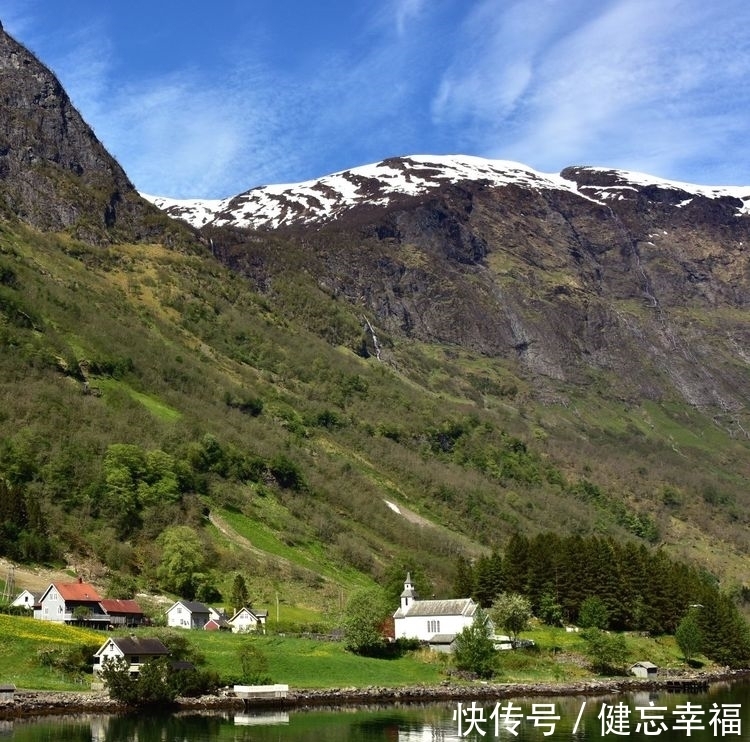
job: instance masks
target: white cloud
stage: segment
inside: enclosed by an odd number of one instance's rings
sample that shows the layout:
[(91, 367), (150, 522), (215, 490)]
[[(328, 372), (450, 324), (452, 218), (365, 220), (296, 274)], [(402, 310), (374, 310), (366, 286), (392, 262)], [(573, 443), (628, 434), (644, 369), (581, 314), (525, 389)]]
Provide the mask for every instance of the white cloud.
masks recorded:
[(0, 18), (11, 18), (32, 47), (40, 46), (79, 109), (140, 189), (174, 197), (223, 197), (263, 183), (306, 179), (392, 155), (422, 152), (461, 152), (517, 160), (547, 171), (578, 163), (620, 166), (689, 181), (689, 172), (708, 172), (708, 181), (745, 182), (750, 143), (746, 135), (750, 71), (750, 5), (744, 0), (725, 0), (721, 4), (692, 0), (445, 0), (389, 0), (347, 18), (357, 39), (328, 34), (326, 44), (288, 49), (290, 65), (267, 53), (272, 44), (284, 45), (260, 12), (251, 29), (218, 46), (216, 56), (196, 55), (203, 67), (176, 62), (169, 54), (168, 29), (160, 28), (165, 50), (148, 61), (170, 65), (169, 74), (124, 57), (152, 47), (115, 34), (121, 31), (110, 11), (84, 11), (63, 30), (52, 29), (40, 37), (42, 0), (28, 0), (28, 16), (12, 12), (12, 0), (0, 0)]
[(408, 25), (419, 17), (424, 8), (425, 0), (393, 0), (395, 22), (397, 34), (402, 38), (406, 32)]
[[(432, 104), (435, 124), (450, 127), (466, 146), (481, 154), (520, 160), (542, 169), (555, 170), (568, 164), (593, 162), (632, 167), (645, 162), (655, 174), (670, 175), (693, 160), (706, 162), (716, 144), (725, 148), (728, 140), (747, 151), (740, 133), (745, 126), (748, 95), (745, 82), (750, 72), (750, 57), (746, 30), (750, 17), (746, 3), (708, 4), (693, 0), (623, 0), (593, 3), (539, 0), (502, 4), (488, 0), (479, 5), (462, 27), (456, 52)], [(743, 99), (739, 110), (732, 110), (737, 99)]]

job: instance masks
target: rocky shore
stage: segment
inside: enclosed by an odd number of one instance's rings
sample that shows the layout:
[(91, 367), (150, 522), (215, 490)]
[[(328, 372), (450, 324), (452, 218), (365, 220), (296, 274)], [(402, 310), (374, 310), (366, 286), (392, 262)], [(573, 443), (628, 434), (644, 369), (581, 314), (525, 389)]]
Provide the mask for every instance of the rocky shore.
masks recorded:
[[(541, 696), (601, 696), (647, 690), (666, 690), (678, 683), (701, 685), (720, 681), (729, 682), (748, 677), (750, 671), (727, 671), (687, 676), (649, 679), (623, 678), (594, 679), (574, 682), (518, 683), (449, 683), (391, 688), (378, 686), (318, 689), (290, 689), (286, 698), (252, 703), (252, 708), (282, 707), (303, 709), (308, 707), (410, 703), (428, 703), (445, 701), (487, 700)], [(110, 699), (106, 691), (86, 692), (57, 692), (19, 690), (12, 701), (0, 702), (0, 718), (81, 713), (116, 713), (128, 710), (120, 704)], [(177, 699), (176, 710), (242, 709), (247, 707), (227, 688), (215, 694), (198, 698)]]

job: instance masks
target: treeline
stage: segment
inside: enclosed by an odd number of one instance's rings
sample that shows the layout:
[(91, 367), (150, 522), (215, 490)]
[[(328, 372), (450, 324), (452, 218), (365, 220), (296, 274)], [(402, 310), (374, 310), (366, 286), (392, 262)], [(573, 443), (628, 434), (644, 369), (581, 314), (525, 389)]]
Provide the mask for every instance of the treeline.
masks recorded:
[(534, 615), (546, 621), (578, 624), (584, 612), (597, 602), (600, 606), (600, 629), (641, 631), (653, 634), (672, 634), (690, 609), (697, 607), (705, 639), (716, 648), (733, 644), (735, 657), (750, 657), (746, 626), (731, 598), (722, 595), (714, 579), (695, 567), (671, 559), (661, 550), (631, 542), (619, 543), (610, 538), (591, 536), (562, 536), (548, 532), (530, 538), (522, 535), (511, 537), (504, 550), (478, 559), (473, 565), (461, 558), (458, 563), (454, 588), (457, 595), (472, 595), (482, 606), (489, 607), (500, 593), (518, 593), (529, 599)]

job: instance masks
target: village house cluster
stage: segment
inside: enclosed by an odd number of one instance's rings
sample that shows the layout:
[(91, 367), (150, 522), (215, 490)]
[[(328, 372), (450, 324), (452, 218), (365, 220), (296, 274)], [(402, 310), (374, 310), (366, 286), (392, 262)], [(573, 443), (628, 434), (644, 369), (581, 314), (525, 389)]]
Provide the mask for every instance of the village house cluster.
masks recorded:
[[(109, 599), (101, 597), (94, 586), (80, 579), (72, 583), (53, 582), (41, 594), (23, 590), (10, 605), (26, 608), (37, 619), (52, 622), (81, 625), (101, 629), (135, 628), (150, 624), (139, 604), (134, 600)], [(195, 601), (178, 600), (165, 611), (167, 626), (187, 630), (226, 631), (241, 633), (265, 630), (267, 612), (243, 607), (230, 616), (223, 612)], [(132, 674), (137, 674), (145, 661), (169, 656), (169, 649), (158, 639), (132, 635), (128, 637), (109, 637), (94, 655), (94, 676), (98, 676), (108, 660), (123, 659), (127, 661)]]
[[(10, 605), (25, 608), (33, 613), (34, 618), (58, 623), (81, 624), (94, 628), (111, 629), (122, 627), (134, 628), (149, 623), (140, 605), (134, 600), (108, 599), (101, 597), (94, 586), (80, 579), (71, 583), (54, 582), (50, 584), (44, 592), (36, 594), (24, 589)], [(195, 601), (178, 600), (165, 612), (167, 626), (177, 628), (230, 631), (240, 633), (265, 629), (267, 612), (243, 607), (230, 616), (224, 612)]]

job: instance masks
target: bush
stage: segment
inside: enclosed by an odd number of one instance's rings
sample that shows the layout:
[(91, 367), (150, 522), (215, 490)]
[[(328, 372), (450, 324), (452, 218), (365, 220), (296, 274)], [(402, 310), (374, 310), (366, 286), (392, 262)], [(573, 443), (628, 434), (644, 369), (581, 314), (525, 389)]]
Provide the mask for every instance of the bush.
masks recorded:
[(160, 706), (171, 705), (177, 696), (178, 691), (175, 685), (171, 680), (170, 663), (164, 658), (146, 661), (141, 667), (139, 674), (135, 676), (131, 675), (128, 661), (123, 658), (118, 658), (106, 662), (101, 672), (101, 676), (107, 687), (110, 698), (128, 706), (140, 707), (145, 706)]
[(481, 678), (490, 678), (494, 673), (496, 665), (497, 654), (491, 636), (491, 628), (489, 617), (482, 609), (478, 608), (472, 625), (464, 628), (457, 636), (455, 641), (454, 662), (458, 670), (474, 673)]
[(621, 672), (627, 658), (627, 647), (624, 637), (620, 634), (610, 634), (597, 628), (590, 628), (583, 632), (582, 636), (587, 645), (586, 652), (591, 660), (594, 669), (603, 674), (612, 671), (616, 673)]
[(222, 683), (218, 673), (208, 670), (194, 668), (181, 670), (172, 673), (170, 680), (174, 687), (178, 696), (185, 697), (195, 697), (208, 694), (216, 690)]
[(271, 677), (268, 672), (269, 668), (268, 660), (265, 654), (254, 644), (252, 640), (243, 642), (242, 646), (238, 651), (238, 658), (242, 673), (241, 679), (243, 683), (250, 684), (258, 684), (262, 685), (272, 682)]
[(92, 673), (93, 654), (97, 651), (99, 644), (80, 644), (61, 648), (48, 648), (39, 650), (38, 655), (39, 662), (42, 666), (54, 668), (68, 674), (87, 673)]

